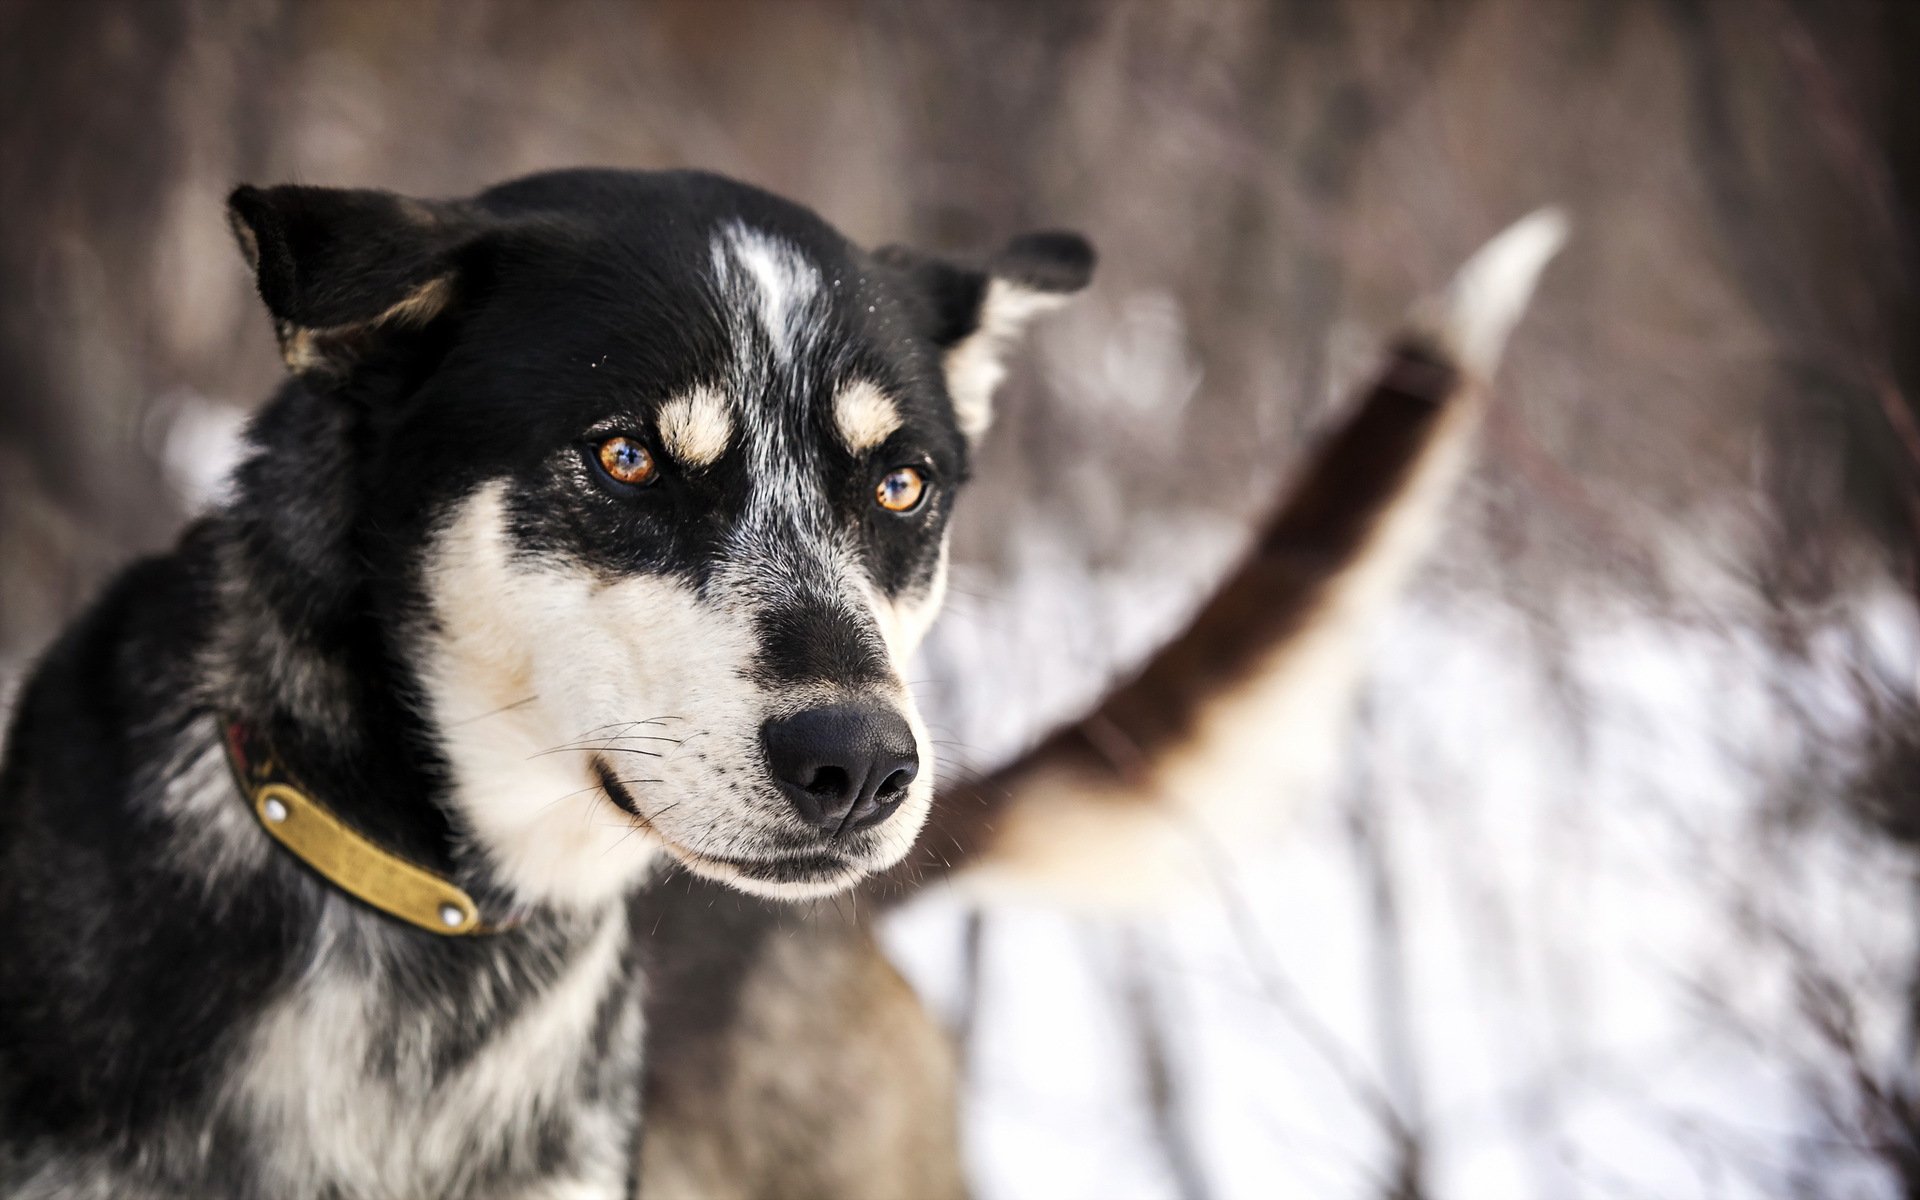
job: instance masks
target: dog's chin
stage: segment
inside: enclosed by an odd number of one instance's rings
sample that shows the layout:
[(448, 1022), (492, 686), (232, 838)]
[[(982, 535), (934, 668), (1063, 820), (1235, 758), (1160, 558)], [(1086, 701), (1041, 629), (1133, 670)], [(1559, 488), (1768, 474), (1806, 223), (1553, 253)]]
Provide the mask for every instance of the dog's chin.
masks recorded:
[[(824, 897), (844, 892), (871, 875), (892, 866), (904, 857), (911, 843), (911, 833), (903, 840), (861, 838), (850, 844), (798, 846), (771, 841), (763, 848), (729, 846), (725, 854), (707, 852), (681, 842), (644, 816), (640, 804), (603, 760), (593, 766), (607, 801), (630, 816), (659, 847), (690, 872), (757, 896), (794, 901)], [(914, 832), (924, 819), (925, 803), (913, 807), (910, 819)]]
[(762, 859), (718, 858), (677, 846), (669, 846), (669, 853), (692, 873), (725, 884), (743, 892), (772, 899), (795, 901), (831, 896), (850, 889), (884, 865), (825, 852), (787, 855)]

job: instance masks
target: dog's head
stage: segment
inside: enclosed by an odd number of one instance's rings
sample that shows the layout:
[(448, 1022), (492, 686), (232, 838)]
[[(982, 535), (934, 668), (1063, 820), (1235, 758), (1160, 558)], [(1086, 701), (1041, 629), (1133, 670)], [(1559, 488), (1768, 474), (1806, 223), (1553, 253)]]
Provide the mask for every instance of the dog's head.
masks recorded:
[(900, 859), (923, 821), (933, 789), (929, 745), (902, 671), (942, 600), (947, 526), (1009, 342), (1028, 318), (1086, 285), (1091, 249), (1073, 234), (1028, 235), (976, 269), (893, 248), (863, 253), (804, 208), (709, 174), (576, 171), (533, 176), (458, 202), (420, 202), (385, 193), (297, 187), (237, 190), (230, 213), (300, 388), (334, 405), (351, 441), (352, 510), (368, 572), (409, 598), (389, 635), (417, 678), (419, 701), (446, 761), (453, 821), (525, 900), (584, 903), (615, 895), (665, 850), (694, 871), (755, 891), (795, 897), (834, 891)]

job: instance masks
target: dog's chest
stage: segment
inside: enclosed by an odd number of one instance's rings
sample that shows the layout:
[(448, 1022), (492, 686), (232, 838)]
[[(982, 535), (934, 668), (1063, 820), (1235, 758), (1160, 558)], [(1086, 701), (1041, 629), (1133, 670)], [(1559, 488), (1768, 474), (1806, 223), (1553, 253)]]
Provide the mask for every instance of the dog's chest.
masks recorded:
[(305, 1194), (328, 1188), (340, 1195), (410, 1197), (516, 1195), (584, 1197), (619, 1194), (627, 1177), (638, 1109), (640, 1033), (637, 989), (626, 968), (624, 914), (615, 911), (567, 954), (545, 987), (516, 995), (508, 972), (475, 981), (458, 1003), (400, 989), (379, 973), (320, 964), (265, 1014), (251, 1035), (231, 1085), (231, 1114), (246, 1129), (271, 1194)]

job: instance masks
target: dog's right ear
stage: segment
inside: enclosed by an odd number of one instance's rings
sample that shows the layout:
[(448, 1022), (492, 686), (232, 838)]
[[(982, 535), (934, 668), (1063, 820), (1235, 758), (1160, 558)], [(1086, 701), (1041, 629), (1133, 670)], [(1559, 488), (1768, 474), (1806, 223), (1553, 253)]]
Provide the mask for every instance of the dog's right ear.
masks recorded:
[(477, 232), (477, 221), (457, 204), (414, 200), (383, 191), (286, 185), (267, 189), (241, 185), (228, 197), (228, 217), (242, 250), (256, 273), (258, 292), (274, 320), (284, 359), (294, 373), (342, 373), (379, 341), (427, 324), (452, 302), (457, 292), (457, 255)]

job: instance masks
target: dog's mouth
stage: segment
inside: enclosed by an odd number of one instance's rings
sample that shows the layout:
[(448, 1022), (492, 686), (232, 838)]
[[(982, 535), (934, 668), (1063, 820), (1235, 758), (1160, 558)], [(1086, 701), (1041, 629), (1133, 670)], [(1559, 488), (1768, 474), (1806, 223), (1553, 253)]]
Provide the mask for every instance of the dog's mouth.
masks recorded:
[(751, 858), (716, 855), (692, 849), (663, 834), (605, 760), (596, 756), (592, 764), (596, 779), (606, 797), (656, 839), (679, 862), (694, 873), (753, 892), (784, 897), (816, 896), (844, 890), (869, 873), (854, 858), (818, 850)]
[(823, 854), (807, 854), (759, 859), (723, 858), (692, 851), (669, 842), (668, 848), (684, 866), (698, 874), (756, 893), (784, 897), (806, 897), (842, 891), (866, 876), (866, 870), (842, 857)]

